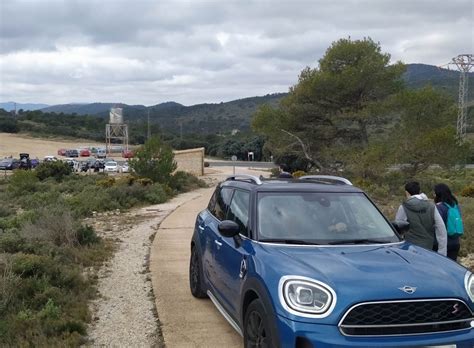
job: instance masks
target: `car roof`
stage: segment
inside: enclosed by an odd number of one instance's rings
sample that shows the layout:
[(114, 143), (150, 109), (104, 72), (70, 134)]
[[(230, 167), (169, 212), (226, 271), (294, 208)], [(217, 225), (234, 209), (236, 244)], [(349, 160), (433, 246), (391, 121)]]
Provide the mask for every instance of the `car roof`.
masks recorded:
[(364, 192), (360, 189), (344, 182), (342, 180), (349, 182), (345, 178), (337, 177), (330, 177), (335, 180), (327, 180), (328, 176), (321, 176), (321, 179), (314, 178), (300, 179), (268, 179), (242, 175), (243, 176), (238, 175), (236, 176), (231, 176), (221, 183), (221, 186), (241, 188), (253, 191), (264, 192), (293, 192), (297, 191), (310, 192), (338, 192), (342, 193), (346, 192), (359, 193)]

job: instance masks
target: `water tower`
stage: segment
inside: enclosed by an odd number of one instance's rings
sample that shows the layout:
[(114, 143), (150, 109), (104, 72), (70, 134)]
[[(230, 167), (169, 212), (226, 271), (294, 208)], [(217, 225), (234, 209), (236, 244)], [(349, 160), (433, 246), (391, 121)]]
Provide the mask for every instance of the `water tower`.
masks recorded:
[(112, 146), (120, 146), (122, 151), (128, 151), (129, 140), (128, 135), (128, 125), (124, 123), (123, 116), (123, 108), (111, 108), (110, 115), (109, 124), (106, 125), (106, 152), (108, 156), (112, 151)]

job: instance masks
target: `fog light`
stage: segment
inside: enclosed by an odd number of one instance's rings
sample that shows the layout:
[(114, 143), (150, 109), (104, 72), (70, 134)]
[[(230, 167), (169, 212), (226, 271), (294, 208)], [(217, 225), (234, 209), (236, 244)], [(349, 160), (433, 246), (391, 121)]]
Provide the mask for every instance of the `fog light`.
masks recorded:
[(473, 329), (474, 327), (474, 321), (470, 321), (472, 322), (470, 324)]

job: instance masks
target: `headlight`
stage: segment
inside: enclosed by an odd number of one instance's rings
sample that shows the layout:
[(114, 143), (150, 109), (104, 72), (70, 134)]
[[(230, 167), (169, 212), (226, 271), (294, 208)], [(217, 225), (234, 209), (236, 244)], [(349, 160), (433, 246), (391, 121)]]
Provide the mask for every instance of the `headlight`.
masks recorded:
[(308, 317), (319, 317), (319, 318), (328, 316), (334, 307), (336, 300), (336, 293), (327, 285), (314, 279), (297, 276), (286, 276), (281, 278), (279, 287), (280, 295), (280, 300), (283, 307), (291, 313), (296, 315)]
[(473, 301), (474, 303), (474, 275), (470, 272), (466, 272), (465, 279), (465, 288), (472, 302)]

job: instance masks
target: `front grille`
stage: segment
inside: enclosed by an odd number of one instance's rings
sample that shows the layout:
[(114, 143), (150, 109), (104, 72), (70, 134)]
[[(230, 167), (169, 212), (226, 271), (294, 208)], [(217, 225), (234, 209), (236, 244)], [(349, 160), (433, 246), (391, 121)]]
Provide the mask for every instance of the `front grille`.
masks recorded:
[(397, 335), (452, 331), (470, 328), (470, 322), (474, 319), (472, 313), (465, 303), (459, 300), (451, 299), (444, 299), (442, 300), (425, 300), (378, 302), (364, 303), (353, 306), (346, 314), (339, 325), (342, 333), (346, 335), (353, 335), (357, 336), (370, 335)]

